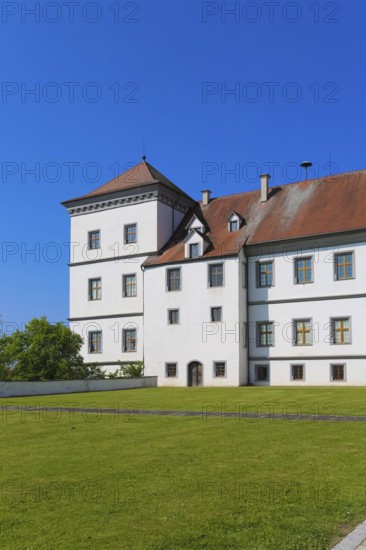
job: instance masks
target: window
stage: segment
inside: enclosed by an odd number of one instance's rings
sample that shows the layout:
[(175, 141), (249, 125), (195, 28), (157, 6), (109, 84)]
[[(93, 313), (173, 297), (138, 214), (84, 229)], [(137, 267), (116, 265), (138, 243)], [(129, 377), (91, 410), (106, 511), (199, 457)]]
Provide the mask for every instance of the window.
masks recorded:
[(167, 363), (166, 366), (166, 377), (169, 378), (176, 378), (177, 376), (177, 364), (175, 363)]
[(332, 344), (347, 344), (351, 343), (350, 322), (350, 318), (341, 318), (337, 319), (332, 319), (331, 323), (332, 329)]
[(189, 245), (189, 257), (191, 258), (195, 258), (199, 256), (199, 245), (198, 243), (194, 243)]
[(261, 347), (272, 346), (274, 345), (273, 332), (273, 322), (258, 322), (257, 325), (257, 347)]
[(98, 278), (94, 279), (90, 279), (89, 282), (89, 299), (90, 301), (101, 300), (101, 295), (102, 289), (101, 282), (101, 278)]
[(239, 225), (238, 220), (234, 220), (229, 222), (229, 232), (234, 232), (238, 230), (239, 229)]
[(181, 272), (180, 268), (176, 268), (178, 269), (168, 269), (167, 272), (167, 283), (168, 291), (177, 291), (181, 290)]
[(261, 287), (271, 287), (273, 284), (273, 264), (272, 260), (267, 262), (259, 262), (258, 265), (258, 286)]
[(88, 249), (99, 249), (100, 247), (100, 231), (98, 230), (94, 231), (90, 231), (88, 234)]
[(135, 329), (127, 329), (123, 330), (123, 351), (126, 352), (133, 352), (137, 351), (137, 330)]
[(304, 379), (304, 365), (292, 365), (291, 368), (291, 377), (293, 381), (303, 381)]
[(137, 293), (137, 287), (136, 274), (130, 274), (126, 275), (123, 275), (123, 296), (126, 297), (136, 297)]
[(215, 362), (214, 365), (214, 377), (225, 377), (226, 375), (226, 363), (224, 362)]
[(345, 379), (345, 365), (341, 364), (339, 365), (331, 365), (331, 380), (334, 381), (344, 381)]
[(301, 346), (304, 345), (311, 345), (312, 343), (311, 324), (311, 320), (308, 319), (304, 320), (295, 320), (295, 345)]
[(129, 224), (131, 225), (126, 225), (124, 229), (124, 236), (125, 244), (136, 243), (137, 241), (137, 225), (135, 224)]
[(102, 351), (102, 332), (100, 331), (90, 331), (88, 335), (88, 345), (89, 353), (101, 353)]
[(222, 307), (212, 307), (211, 310), (211, 322), (221, 322), (222, 320)]
[(338, 254), (335, 255), (335, 275), (337, 280), (342, 280), (349, 279), (353, 278), (354, 274), (353, 259), (353, 252), (348, 252), (350, 253)]
[(307, 258), (295, 259), (295, 280), (296, 284), (302, 284), (309, 283), (313, 282), (313, 277), (312, 256)]
[(255, 368), (255, 377), (256, 381), (261, 382), (268, 381), (268, 377), (269, 369), (268, 365), (256, 365)]
[(210, 265), (209, 266), (209, 286), (212, 287), (222, 287), (223, 285), (223, 264), (212, 264)]
[(179, 324), (179, 310), (177, 309), (170, 309), (172, 310), (168, 310), (168, 324), (170, 325), (174, 325)]

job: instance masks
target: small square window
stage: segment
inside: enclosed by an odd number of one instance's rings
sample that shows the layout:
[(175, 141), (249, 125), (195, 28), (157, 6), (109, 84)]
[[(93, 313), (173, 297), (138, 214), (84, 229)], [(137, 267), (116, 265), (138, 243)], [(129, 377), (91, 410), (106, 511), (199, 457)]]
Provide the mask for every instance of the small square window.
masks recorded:
[(223, 265), (222, 263), (220, 264), (213, 264), (209, 265), (209, 286), (212, 287), (222, 287), (223, 285)]
[(195, 258), (199, 257), (199, 245), (198, 243), (194, 243), (189, 245), (189, 257), (191, 258)]
[(258, 287), (271, 287), (273, 284), (273, 261), (270, 261), (266, 262), (258, 262), (257, 267), (258, 265)]
[(137, 224), (130, 224), (125, 226), (124, 236), (125, 242), (125, 244), (136, 243), (137, 241)]
[(345, 365), (341, 364), (337, 364), (339, 365), (331, 365), (331, 380), (334, 381), (344, 381), (345, 379)]
[(311, 319), (305, 319), (303, 320), (298, 320), (294, 321), (295, 341), (295, 346), (303, 346), (312, 344), (312, 334)]
[(168, 324), (171, 325), (175, 325), (179, 324), (179, 309), (170, 309), (172, 310), (168, 310)]
[(168, 269), (167, 272), (167, 283), (168, 291), (177, 291), (181, 290), (181, 272), (180, 268), (176, 268), (178, 269)]
[(88, 333), (88, 350), (90, 354), (95, 353), (101, 353), (102, 351), (102, 331), (92, 331)]
[(295, 259), (295, 278), (296, 284), (304, 284), (313, 282), (313, 274), (312, 257), (308, 257), (306, 258), (299, 258)]
[(349, 252), (341, 254), (335, 254), (335, 276), (337, 280), (341, 280), (352, 279), (354, 276), (354, 271), (353, 252)]
[(177, 376), (177, 363), (167, 363), (166, 366), (166, 377), (169, 378), (176, 378)]
[(226, 376), (226, 363), (224, 362), (215, 362), (214, 365), (214, 377), (218, 377), (221, 378)]
[(255, 368), (255, 377), (256, 381), (261, 382), (263, 382), (268, 381), (269, 369), (268, 365), (256, 365)]
[(332, 344), (351, 344), (350, 318), (335, 318), (331, 320), (332, 334)]
[(274, 345), (273, 330), (273, 322), (258, 322), (257, 325), (257, 347), (268, 347)]
[(126, 352), (136, 352), (137, 350), (137, 330), (135, 329), (127, 329), (123, 330), (123, 351)]
[(239, 229), (239, 225), (238, 220), (234, 220), (229, 222), (229, 232), (235, 232)]
[(101, 300), (102, 287), (101, 284), (101, 278), (98, 278), (94, 279), (89, 279), (89, 300), (92, 301)]
[(136, 274), (126, 274), (128, 275), (123, 275), (123, 296), (126, 297), (136, 297), (137, 295), (137, 285)]
[(221, 322), (222, 320), (222, 308), (220, 307), (212, 307), (211, 310), (211, 322)]
[(88, 234), (88, 249), (92, 250), (95, 249), (99, 249), (100, 247), (100, 231), (98, 230), (94, 231), (90, 231)]
[(303, 381), (304, 379), (304, 365), (293, 365), (291, 366), (291, 370), (292, 380), (295, 381)]

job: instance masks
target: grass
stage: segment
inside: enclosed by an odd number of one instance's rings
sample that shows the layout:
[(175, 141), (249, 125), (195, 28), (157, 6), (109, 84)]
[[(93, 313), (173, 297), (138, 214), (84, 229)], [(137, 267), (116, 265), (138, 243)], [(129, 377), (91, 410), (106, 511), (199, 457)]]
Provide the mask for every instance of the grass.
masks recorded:
[(60, 395), (0, 399), (0, 405), (14, 405), (67, 406), (84, 407), (88, 406), (100, 407), (131, 408), (143, 410), (168, 410), (215, 411), (225, 413), (224, 411), (264, 413), (272, 412), (288, 414), (339, 415), (366, 415), (366, 387), (299, 388), (255, 387), (209, 388), (146, 388), (146, 389)]
[[(326, 550), (355, 525), (366, 518), (366, 441), (364, 424), (223, 418), (92, 415), (44, 414), (11, 411), (2, 418), (0, 442), (0, 548), (8, 550), (89, 549), (186, 549), (311, 550)], [(140, 409), (155, 408), (201, 410), (203, 402), (225, 402), (230, 408), (240, 401), (262, 403), (270, 401), (282, 404), (296, 401), (306, 410), (313, 402), (328, 403), (337, 398), (340, 413), (364, 414), (366, 388), (309, 389), (240, 388), (158, 389), (4, 400), (0, 403), (44, 404), (79, 402), (83, 407), (94, 402), (103, 407), (137, 402)]]

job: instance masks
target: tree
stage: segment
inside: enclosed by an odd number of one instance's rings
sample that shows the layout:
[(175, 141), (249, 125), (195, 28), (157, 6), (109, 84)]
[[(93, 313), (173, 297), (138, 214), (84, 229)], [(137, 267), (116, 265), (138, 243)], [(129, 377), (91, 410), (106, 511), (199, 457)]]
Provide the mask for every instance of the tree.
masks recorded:
[(11, 336), (6, 337), (6, 342), (3, 337), (0, 341), (0, 367), (3, 363), (7, 368), (12, 364), (12, 379), (21, 380), (52, 380), (69, 379), (104, 378), (104, 374), (99, 367), (84, 365), (80, 350), (83, 343), (81, 336), (73, 332), (61, 323), (52, 324), (47, 321), (46, 316), (39, 319), (35, 318), (28, 323), (23, 331), (17, 331)]

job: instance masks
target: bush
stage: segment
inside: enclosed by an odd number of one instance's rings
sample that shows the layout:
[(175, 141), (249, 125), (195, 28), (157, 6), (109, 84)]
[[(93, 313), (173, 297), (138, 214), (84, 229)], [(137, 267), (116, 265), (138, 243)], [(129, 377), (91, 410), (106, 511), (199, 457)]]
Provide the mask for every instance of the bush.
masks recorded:
[(126, 379), (135, 378), (143, 378), (143, 372), (144, 366), (142, 361), (132, 362), (128, 363), (119, 361), (118, 363), (119, 365), (118, 369), (112, 373), (109, 374), (109, 378), (115, 379), (116, 378), (128, 378)]

